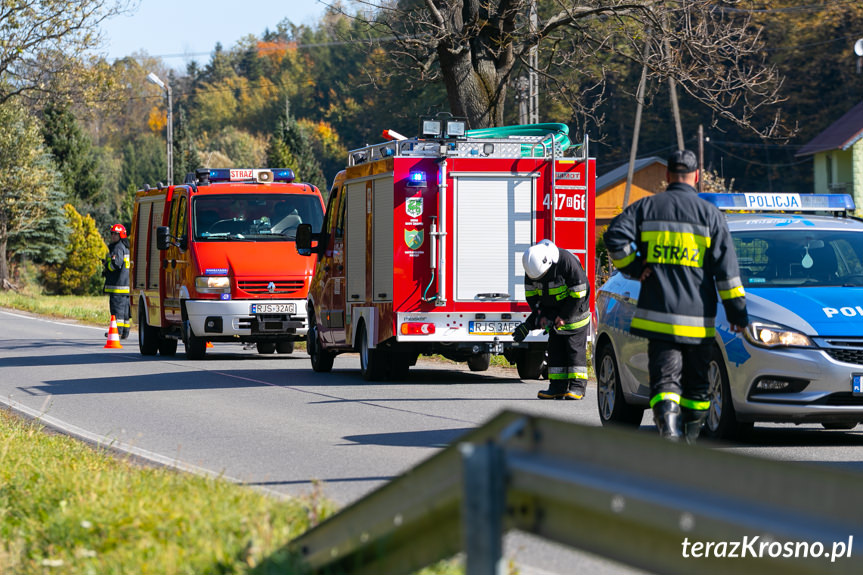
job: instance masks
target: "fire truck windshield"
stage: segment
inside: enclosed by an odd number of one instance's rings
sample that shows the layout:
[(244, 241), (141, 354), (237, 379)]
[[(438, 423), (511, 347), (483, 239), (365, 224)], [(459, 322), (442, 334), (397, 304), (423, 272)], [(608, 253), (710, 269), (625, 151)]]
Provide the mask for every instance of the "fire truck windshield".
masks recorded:
[(314, 232), (320, 232), (324, 213), (317, 196), (296, 194), (230, 194), (195, 197), (193, 205), (194, 238), (199, 241), (295, 241), (296, 228), (302, 223), (310, 223)]

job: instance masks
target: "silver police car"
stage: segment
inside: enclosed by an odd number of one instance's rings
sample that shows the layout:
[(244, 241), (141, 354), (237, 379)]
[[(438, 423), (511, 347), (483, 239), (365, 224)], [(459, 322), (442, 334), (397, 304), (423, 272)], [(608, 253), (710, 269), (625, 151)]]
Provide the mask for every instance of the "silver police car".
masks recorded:
[[(863, 221), (846, 215), (855, 208), (850, 196), (833, 194), (700, 194), (725, 211), (738, 258), (751, 324), (744, 334), (732, 333), (720, 304), (716, 321), (716, 338), (710, 365), (711, 409), (704, 433), (714, 438), (732, 438), (751, 429), (755, 422), (817, 423), (828, 429), (852, 429), (863, 420)], [(594, 348), (598, 408), (602, 422), (639, 425), (649, 404), (647, 340), (629, 334), (629, 325), (635, 310), (641, 284), (617, 272), (599, 289), (596, 297), (597, 331)]]

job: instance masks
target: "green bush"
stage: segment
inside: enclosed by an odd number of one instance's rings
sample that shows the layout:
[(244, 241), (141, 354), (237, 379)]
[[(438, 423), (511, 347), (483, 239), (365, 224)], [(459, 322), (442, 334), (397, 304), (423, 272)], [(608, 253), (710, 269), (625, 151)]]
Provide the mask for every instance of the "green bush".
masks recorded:
[(101, 293), (103, 283), (101, 274), (102, 262), (107, 253), (107, 247), (96, 227), (95, 222), (90, 215), (81, 216), (70, 203), (64, 206), (69, 227), (72, 231), (69, 237), (69, 243), (66, 248), (66, 258), (58, 265), (45, 267), (42, 280), (47, 292), (62, 295), (96, 295)]

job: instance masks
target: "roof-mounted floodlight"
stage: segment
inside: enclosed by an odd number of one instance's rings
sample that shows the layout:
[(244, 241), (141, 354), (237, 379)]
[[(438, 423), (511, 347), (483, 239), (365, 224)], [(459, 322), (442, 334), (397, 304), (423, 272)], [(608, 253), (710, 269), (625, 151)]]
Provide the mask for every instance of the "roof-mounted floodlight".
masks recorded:
[(466, 121), (459, 119), (457, 120), (450, 120), (446, 121), (446, 137), (450, 138), (457, 137), (464, 137), (466, 129)]
[(439, 138), (442, 134), (442, 124), (440, 120), (434, 119), (423, 119), (422, 124), (421, 133), (423, 137), (432, 138)]

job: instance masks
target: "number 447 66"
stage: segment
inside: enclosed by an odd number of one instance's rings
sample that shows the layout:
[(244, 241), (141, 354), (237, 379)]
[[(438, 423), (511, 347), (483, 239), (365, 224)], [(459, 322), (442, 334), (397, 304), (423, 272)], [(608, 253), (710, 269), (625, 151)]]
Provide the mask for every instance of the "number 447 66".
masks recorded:
[[(575, 194), (571, 196), (563, 193), (557, 193), (555, 196), (555, 209), (558, 210), (566, 208), (578, 211), (585, 209), (586, 205), (584, 194)], [(543, 204), (546, 209), (551, 209), (551, 195), (547, 193), (544, 197)]]

